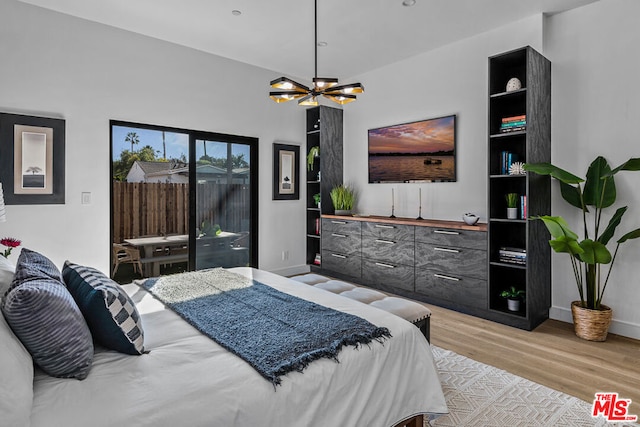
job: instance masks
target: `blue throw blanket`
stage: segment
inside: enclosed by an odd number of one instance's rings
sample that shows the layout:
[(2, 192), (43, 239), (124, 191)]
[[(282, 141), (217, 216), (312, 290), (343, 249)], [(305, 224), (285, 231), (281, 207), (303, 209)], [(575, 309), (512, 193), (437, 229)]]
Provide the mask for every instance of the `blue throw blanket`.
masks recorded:
[(374, 340), (380, 341), (391, 336), (387, 328), (380, 328), (359, 317), (331, 309), (287, 294), (238, 274), (221, 269), (213, 269), (148, 279), (142, 282), (142, 286), (200, 331), (247, 362), (263, 376), (275, 385), (280, 384), (280, 377), (291, 371), (301, 371), (311, 362), (320, 358), (331, 358), (337, 360), (337, 354), (343, 346), (367, 344)]

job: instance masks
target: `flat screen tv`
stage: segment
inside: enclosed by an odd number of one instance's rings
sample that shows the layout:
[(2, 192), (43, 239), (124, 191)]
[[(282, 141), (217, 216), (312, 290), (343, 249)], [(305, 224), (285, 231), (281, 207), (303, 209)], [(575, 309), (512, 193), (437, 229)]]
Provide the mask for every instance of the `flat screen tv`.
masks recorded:
[(383, 127), (368, 130), (368, 161), (369, 183), (404, 183), (447, 182), (456, 181), (455, 149), (456, 141), (456, 115), (442, 117)]

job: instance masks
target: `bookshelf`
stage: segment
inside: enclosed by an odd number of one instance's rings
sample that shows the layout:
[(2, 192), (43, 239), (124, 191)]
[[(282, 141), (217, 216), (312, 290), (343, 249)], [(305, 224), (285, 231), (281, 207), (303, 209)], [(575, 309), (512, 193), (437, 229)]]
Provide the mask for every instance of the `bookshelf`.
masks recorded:
[[(530, 46), (489, 57), (488, 133), (488, 259), (488, 317), (509, 325), (530, 330), (548, 318), (551, 296), (550, 288), (551, 270), (549, 236), (542, 222), (529, 218), (550, 212), (550, 178), (532, 174), (518, 174), (517, 162), (550, 162), (551, 118), (551, 63)], [(520, 305), (520, 311), (509, 311), (506, 300), (499, 294), (512, 286), (526, 292), (525, 303)], [(515, 219), (508, 218), (506, 197), (507, 193), (516, 193), (518, 198), (517, 214)], [(516, 77), (520, 82), (520, 87), (507, 91), (507, 82)], [(514, 170), (509, 169), (515, 163)]]
[[(319, 155), (315, 157), (311, 167), (305, 166), (306, 170), (306, 261), (313, 269), (320, 268), (319, 260), (321, 252), (321, 214), (334, 214), (333, 206), (330, 197), (330, 192), (333, 187), (342, 184), (343, 180), (343, 110), (324, 106), (318, 106), (306, 110), (306, 136), (305, 165), (307, 164), (307, 156), (313, 147), (319, 147)], [(320, 208), (314, 198), (314, 194), (320, 194)]]

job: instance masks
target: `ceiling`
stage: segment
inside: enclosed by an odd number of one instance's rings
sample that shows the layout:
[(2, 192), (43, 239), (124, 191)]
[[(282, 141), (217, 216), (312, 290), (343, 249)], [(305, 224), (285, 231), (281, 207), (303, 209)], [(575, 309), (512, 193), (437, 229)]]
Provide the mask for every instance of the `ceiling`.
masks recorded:
[[(19, 0), (27, 3), (171, 42), (275, 71), (274, 76), (282, 74), (310, 80), (314, 73), (314, 57), (313, 0)], [(401, 0), (318, 0), (318, 40), (326, 42), (327, 46), (318, 48), (318, 76), (323, 77), (337, 77), (342, 80), (536, 14), (545, 13), (553, 14), (592, 3), (598, 0), (417, 0), (413, 7), (404, 7)], [(231, 14), (233, 10), (241, 11), (240, 15)]]

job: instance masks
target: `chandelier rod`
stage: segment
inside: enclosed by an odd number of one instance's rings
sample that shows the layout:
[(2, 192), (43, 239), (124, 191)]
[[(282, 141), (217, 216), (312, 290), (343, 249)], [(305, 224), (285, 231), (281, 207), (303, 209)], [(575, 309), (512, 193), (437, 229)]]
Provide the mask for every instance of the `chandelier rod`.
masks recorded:
[(318, 45), (317, 36), (317, 0), (314, 0), (314, 41), (315, 63), (315, 73), (314, 77), (317, 78), (318, 76), (317, 67), (318, 69), (318, 58), (317, 49)]

